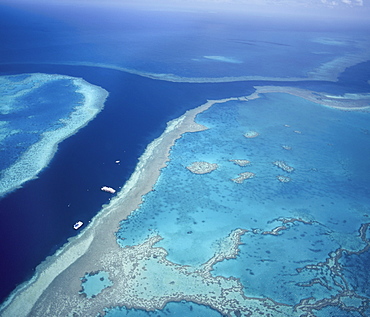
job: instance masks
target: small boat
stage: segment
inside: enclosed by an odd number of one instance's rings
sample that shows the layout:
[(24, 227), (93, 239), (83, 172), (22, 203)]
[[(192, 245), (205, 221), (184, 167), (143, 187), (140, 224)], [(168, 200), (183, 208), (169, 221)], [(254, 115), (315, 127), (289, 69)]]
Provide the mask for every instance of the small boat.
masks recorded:
[(81, 221), (79, 221), (75, 223), (73, 227), (75, 230), (79, 229), (83, 224), (83, 222)]
[(116, 191), (116, 190), (112, 188), (107, 186), (104, 186), (100, 189), (103, 191), (114, 194)]

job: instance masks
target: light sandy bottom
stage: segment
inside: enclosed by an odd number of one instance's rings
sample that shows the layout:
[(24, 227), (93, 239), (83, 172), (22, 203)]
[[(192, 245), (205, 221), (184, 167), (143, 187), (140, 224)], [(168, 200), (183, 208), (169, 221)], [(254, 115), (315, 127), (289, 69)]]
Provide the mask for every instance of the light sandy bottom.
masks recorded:
[[(280, 92), (292, 94), (318, 103), (322, 103), (321, 94), (289, 87), (257, 87), (257, 91), (250, 96), (236, 97), (214, 101), (210, 101), (199, 107), (188, 111), (181, 117), (168, 123), (167, 129), (160, 137), (148, 145), (133, 174), (121, 191), (93, 220), (89, 226), (82, 231), (80, 235), (70, 240), (64, 247), (38, 267), (34, 278), (20, 287), (12, 295), (3, 305), (0, 312), (1, 316), (94, 316), (105, 307), (120, 306), (133, 307), (150, 310), (162, 308), (169, 301), (187, 300), (207, 305), (226, 315), (231, 311), (238, 311), (245, 314), (249, 312), (271, 314), (275, 316), (298, 316), (303, 312), (294, 311), (293, 307), (279, 303), (267, 298), (249, 298), (244, 295), (242, 284), (235, 278), (213, 277), (210, 273), (214, 264), (237, 255), (241, 237), (246, 231), (237, 229), (224, 238), (225, 249), (221, 249), (198, 269), (169, 262), (166, 258), (167, 253), (163, 248), (153, 247), (162, 237), (153, 235), (140, 245), (122, 248), (117, 244), (115, 233), (118, 229), (119, 223), (139, 207), (145, 194), (152, 190), (160, 174), (161, 169), (166, 166), (171, 148), (176, 140), (184, 133), (201, 131), (207, 128), (194, 122), (195, 116), (217, 103), (232, 101), (246, 101), (258, 98), (260, 93)], [(87, 298), (78, 292), (81, 290), (81, 278), (88, 272), (107, 271), (113, 285), (94, 298)], [(157, 272), (161, 279), (159, 289), (152, 272)], [(335, 103), (336, 108), (345, 105), (344, 110), (354, 110), (345, 103), (339, 104)], [(164, 284), (163, 277), (168, 282)]]

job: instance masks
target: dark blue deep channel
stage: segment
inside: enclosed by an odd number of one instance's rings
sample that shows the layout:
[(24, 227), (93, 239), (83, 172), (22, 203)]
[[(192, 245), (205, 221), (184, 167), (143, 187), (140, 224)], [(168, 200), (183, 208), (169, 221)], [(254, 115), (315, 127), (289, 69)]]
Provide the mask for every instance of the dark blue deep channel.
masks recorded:
[[(2, 65), (0, 75), (41, 72), (39, 73), (62, 74), (82, 78), (91, 83), (102, 87), (107, 90), (110, 94), (101, 113), (85, 127), (76, 134), (60, 143), (58, 151), (49, 165), (39, 174), (37, 179), (28, 182), (21, 188), (0, 199), (0, 255), (1, 259), (0, 290), (0, 303), (19, 284), (32, 276), (35, 268), (46, 256), (51, 255), (66, 242), (68, 238), (76, 234), (72, 226), (78, 219), (86, 223), (101, 209), (102, 205), (109, 202), (110, 194), (100, 191), (100, 187), (107, 185), (119, 189), (131, 175), (140, 156), (147, 145), (164, 131), (167, 122), (183, 114), (186, 110), (202, 104), (208, 99), (215, 99), (248, 94), (254, 91), (250, 84), (242, 83), (220, 84), (191, 84), (171, 83), (153, 80), (113, 70), (82, 66)], [(116, 164), (115, 160), (120, 160), (121, 164)]]

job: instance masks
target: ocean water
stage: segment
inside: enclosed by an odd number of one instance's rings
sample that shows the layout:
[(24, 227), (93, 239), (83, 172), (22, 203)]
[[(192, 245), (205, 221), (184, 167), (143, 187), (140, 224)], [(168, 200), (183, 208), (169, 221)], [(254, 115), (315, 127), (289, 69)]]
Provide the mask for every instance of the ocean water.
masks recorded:
[[(135, 10), (128, 8), (121, 10), (107, 7), (75, 7), (71, 10), (68, 6), (49, 6), (33, 4), (31, 8), (25, 5), (20, 9), (2, 7), (2, 28), (4, 32), (0, 54), (2, 63), (21, 63), (25, 61), (39, 63), (58, 63), (62, 62), (85, 63), (96, 63), (123, 67), (146, 73), (172, 74), (187, 77), (205, 77), (261, 76), (286, 78), (293, 77), (305, 77), (319, 66), (340, 56), (348, 57), (362, 52), (364, 48), (368, 48), (368, 37), (366, 30), (346, 28), (338, 24), (320, 23), (295, 22), (250, 15), (247, 20), (244, 16), (220, 16), (212, 13), (178, 12)], [(12, 33), (5, 35), (5, 29)]]
[[(101, 113), (78, 133), (59, 144), (57, 153), (47, 167), (39, 174), (37, 179), (26, 183), (18, 190), (7, 195), (0, 200), (0, 211), (6, 221), (0, 223), (2, 241), (8, 241), (0, 246), (7, 260), (1, 263), (2, 269), (13, 274), (1, 275), (2, 283), (1, 290), (5, 296), (19, 283), (32, 275), (34, 269), (46, 256), (50, 255), (66, 242), (68, 238), (76, 234), (72, 227), (78, 219), (86, 223), (101, 209), (104, 204), (109, 203), (110, 195), (100, 191), (101, 186), (108, 185), (118, 190), (131, 175), (140, 156), (148, 143), (161, 134), (165, 128), (166, 122), (175, 118), (193, 106), (202, 104), (210, 97), (216, 99), (224, 96), (225, 92), (240, 95), (247, 94), (253, 90), (250, 86), (241, 83), (217, 84), (199, 84), (195, 85), (161, 82), (112, 70), (91, 67), (34, 65), (7, 65), (5, 74), (23, 73), (55, 73), (82, 78), (109, 91), (109, 96)], [(9, 226), (9, 223), (17, 223), (17, 227)], [(121, 160), (120, 164), (116, 164), (115, 160)]]
[[(358, 229), (369, 218), (369, 181), (368, 177), (369, 162), (363, 159), (369, 155), (368, 113), (351, 113), (329, 108), (286, 94), (266, 94), (259, 99), (246, 102), (229, 102), (214, 106), (197, 117), (197, 122), (207, 126), (209, 130), (184, 135), (172, 149), (169, 163), (162, 173), (153, 191), (145, 196), (143, 205), (125, 221), (121, 223), (119, 242), (122, 246), (140, 243), (153, 232), (165, 238), (157, 244), (167, 250), (169, 260), (184, 265), (200, 266), (217, 252), (218, 240), (237, 228), (247, 229), (237, 259), (223, 261), (215, 266), (214, 275), (239, 277), (248, 296), (268, 297), (289, 304), (294, 304), (313, 294), (317, 298), (328, 296), (327, 290), (320, 287), (304, 287), (297, 285), (308, 278), (299, 274), (295, 270), (310, 263), (315, 264), (325, 259), (330, 252), (340, 248), (352, 251), (359, 251), (367, 245), (359, 238)], [(218, 169), (208, 174), (200, 175), (193, 174), (185, 168), (195, 161), (204, 161), (218, 164)], [(284, 224), (281, 219), (300, 219), (309, 223), (294, 222), (278, 235), (262, 234)], [(240, 184), (230, 181), (243, 172), (251, 172), (256, 175)], [(293, 172), (282, 171), (271, 163), (280, 160), (295, 168)], [(245, 159), (252, 162), (244, 167), (236, 165), (231, 159)], [(257, 131), (260, 135), (251, 139), (244, 137), (244, 133), (251, 130)], [(344, 270), (357, 274), (358, 266), (347, 265)], [(279, 182), (277, 175), (282, 175), (291, 179), (288, 183)], [(339, 288), (334, 286), (329, 295), (335, 295)], [(368, 274), (366, 269), (362, 268), (362, 274)], [(283, 149), (286, 144), (290, 149)]]
[[(339, 57), (353, 58), (363, 52), (369, 42), (366, 30), (336, 30), (301, 24), (294, 28), (282, 21), (223, 19), (206, 14), (157, 12), (84, 8), (52, 7), (0, 7), (0, 75), (7, 76), (40, 73), (79, 77), (110, 92), (104, 108), (95, 119), (77, 133), (61, 143), (53, 159), (36, 178), (0, 200), (0, 241), (1, 255), (0, 294), (1, 301), (19, 284), (32, 276), (36, 266), (76, 234), (71, 226), (78, 220), (89, 221), (112, 196), (99, 190), (103, 184), (120, 189), (131, 174), (146, 145), (163, 132), (168, 121), (180, 116), (187, 110), (203, 104), (206, 100), (248, 95), (254, 91), (253, 85), (276, 85), (273, 81), (196, 84), (186, 83), (186, 77), (228, 77), (261, 76), (285, 78), (307, 76), (328, 62)], [(239, 278), (247, 295), (271, 298), (289, 304), (296, 304), (299, 300), (313, 295), (317, 298), (329, 297), (339, 291), (329, 271), (322, 272), (321, 280), (331, 286), (330, 290), (317, 283), (310, 286), (302, 286), (317, 277), (315, 271), (302, 268), (325, 261), (329, 253), (341, 248), (347, 250), (339, 260), (344, 268), (344, 275), (357, 295), (369, 296), (367, 271), (368, 253), (352, 254), (365, 246), (357, 233), (362, 223), (369, 222), (369, 162), (370, 146), (368, 113), (333, 110), (286, 94), (273, 93), (248, 102), (234, 101), (216, 105), (196, 117), (198, 122), (207, 126), (209, 130), (184, 135), (172, 149), (169, 163), (163, 170), (154, 190), (145, 196), (143, 205), (122, 223), (116, 239), (121, 246), (141, 243), (148, 235), (159, 234), (164, 238), (158, 245), (168, 250), (168, 259), (179, 264), (199, 266), (213, 256), (221, 239), (237, 228), (246, 229), (238, 257), (217, 264), (212, 274)], [(333, 94), (368, 93), (369, 61), (345, 70), (336, 83), (325, 81), (277, 82), (285, 87), (289, 85)], [(47, 85), (17, 102), (21, 109), (26, 102), (38, 103), (39, 98), (54, 100), (51, 115), (54, 121), (66, 115), (58, 105), (71, 105), (78, 100), (71, 87), (60, 81)], [(194, 303), (167, 303), (162, 311), (151, 312), (122, 308), (110, 309), (108, 316), (139, 316), (156, 315), (219, 316), (218, 312)], [(183, 83), (155, 80), (108, 68), (112, 65), (131, 69), (138, 73), (173, 74), (183, 78)], [(13, 147), (20, 140), (7, 139), (9, 151), (1, 156), (0, 165), (3, 170), (19, 158), (24, 148)], [(219, 164), (218, 169), (206, 175), (195, 175), (185, 168), (196, 160)], [(358, 316), (333, 306), (318, 311), (318, 316)], [(31, 114), (23, 113), (18, 117), (11, 118), (12, 130), (27, 128), (31, 122), (23, 119)], [(251, 172), (256, 175), (240, 184), (230, 180), (245, 172)], [(272, 164), (282, 160), (295, 169), (291, 174)], [(284, 224), (288, 228), (277, 235), (262, 234)], [(230, 159), (248, 159), (252, 164), (242, 167), (237, 165)], [(41, 116), (35, 123), (39, 131), (48, 128)], [(260, 136), (250, 139), (243, 137), (247, 131), (257, 131)], [(291, 178), (290, 182), (282, 183), (276, 178), (280, 175)], [(36, 135), (30, 135), (22, 142), (32, 142)], [(283, 224), (283, 219), (305, 220)]]

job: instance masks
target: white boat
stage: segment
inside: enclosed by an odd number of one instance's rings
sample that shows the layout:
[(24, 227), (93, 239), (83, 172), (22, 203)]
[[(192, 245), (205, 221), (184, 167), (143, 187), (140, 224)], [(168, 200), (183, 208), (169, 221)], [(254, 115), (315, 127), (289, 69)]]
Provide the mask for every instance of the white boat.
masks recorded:
[(83, 224), (83, 222), (81, 221), (79, 221), (75, 223), (73, 227), (75, 230), (79, 229)]
[(116, 191), (116, 190), (112, 188), (107, 186), (104, 186), (100, 189), (103, 191), (114, 194)]

